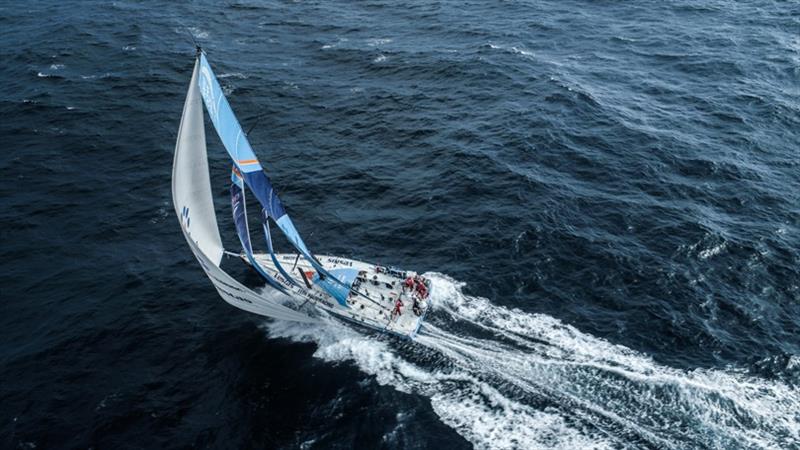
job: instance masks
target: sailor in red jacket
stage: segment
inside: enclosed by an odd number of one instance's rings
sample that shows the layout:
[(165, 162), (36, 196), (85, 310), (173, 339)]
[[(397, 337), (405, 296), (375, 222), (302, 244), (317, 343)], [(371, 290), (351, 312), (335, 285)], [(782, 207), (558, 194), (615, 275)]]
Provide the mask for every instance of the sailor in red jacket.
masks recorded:
[(411, 278), (413, 277), (409, 277), (405, 279), (403, 286), (403, 291), (405, 292), (406, 289), (413, 290), (414, 284), (415, 284), (414, 279)]
[(399, 316), (403, 313), (401, 309), (404, 305), (401, 299), (399, 297), (395, 302), (395, 306), (393, 311), (392, 312), (392, 318)]
[(420, 282), (417, 286), (417, 288), (418, 294), (421, 299), (425, 299), (428, 295), (427, 288), (424, 284), (425, 283)]
[(419, 297), (423, 299), (427, 297), (427, 288), (424, 283), (423, 278), (422, 278), (418, 276), (415, 280), (415, 284), (414, 289), (419, 296)]

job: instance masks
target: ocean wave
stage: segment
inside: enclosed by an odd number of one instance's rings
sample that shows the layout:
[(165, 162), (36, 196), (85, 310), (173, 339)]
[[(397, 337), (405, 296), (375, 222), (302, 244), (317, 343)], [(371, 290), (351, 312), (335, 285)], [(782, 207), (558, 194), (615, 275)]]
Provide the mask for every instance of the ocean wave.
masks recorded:
[(111, 76), (111, 73), (107, 72), (104, 72), (106, 73), (87, 75), (81, 75), (81, 78), (85, 80), (105, 79)]
[(368, 46), (375, 47), (388, 44), (393, 42), (393, 40), (388, 38), (376, 38), (372, 39), (368, 39), (366, 43), (367, 43)]
[(224, 73), (217, 75), (217, 77), (223, 79), (228, 78), (245, 79), (249, 78), (248, 76), (243, 74), (239, 72), (233, 72), (231, 73)]
[(495, 50), (500, 50), (520, 55), (527, 57), (533, 57), (535, 56), (533, 52), (527, 49), (521, 47), (513, 46), (507, 46), (488, 43), (488, 47)]

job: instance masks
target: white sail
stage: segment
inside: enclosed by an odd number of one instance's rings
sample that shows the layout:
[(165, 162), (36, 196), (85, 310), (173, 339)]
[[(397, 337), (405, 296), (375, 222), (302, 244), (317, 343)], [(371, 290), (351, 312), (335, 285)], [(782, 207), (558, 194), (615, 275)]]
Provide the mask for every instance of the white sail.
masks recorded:
[(198, 65), (196, 64), (185, 102), (178, 133), (173, 165), (172, 182), (173, 203), (183, 231), (187, 238), (211, 261), (216, 265), (220, 263), (223, 251), (213, 203), (207, 155), (202, 101), (197, 87)]
[(208, 165), (203, 114), (203, 106), (197, 81), (200, 63), (196, 63), (185, 102), (175, 150), (172, 178), (172, 192), (175, 211), (178, 216), (182, 231), (193, 253), (223, 299), (235, 307), (254, 313), (281, 319), (313, 323), (315, 319), (282, 305), (278, 299), (261, 295), (242, 285), (219, 267), (224, 252), (217, 224), (212, 195)]

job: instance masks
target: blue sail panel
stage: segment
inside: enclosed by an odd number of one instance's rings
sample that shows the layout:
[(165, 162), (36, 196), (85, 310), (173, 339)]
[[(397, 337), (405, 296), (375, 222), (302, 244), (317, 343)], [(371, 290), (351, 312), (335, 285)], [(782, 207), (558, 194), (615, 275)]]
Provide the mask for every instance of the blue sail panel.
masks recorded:
[(257, 172), (243, 173), (243, 177), (246, 183), (270, 217), (277, 221), (279, 219), (283, 217), (288, 217), (284, 207), (269, 179), (262, 170)]
[(323, 279), (319, 277), (319, 274), (315, 274), (312, 281), (321, 287), (338, 301), (339, 304), (345, 307), (349, 307), (347, 300), (353, 283), (358, 274), (358, 269), (348, 268), (334, 269), (329, 271), (329, 276)]
[(261, 171), (262, 167), (254, 153), (251, 146), (226, 98), (216, 77), (203, 52), (200, 56), (200, 67), (198, 81), (200, 92), (211, 120), (217, 132), (225, 147), (242, 173)]
[(237, 233), (243, 249), (247, 253), (252, 253), (252, 248), (249, 233), (246, 215), (244, 193), (243, 189), (234, 182), (230, 187), (233, 217)]
[(288, 294), (285, 288), (267, 272), (255, 259), (253, 255), (251, 242), (247, 220), (246, 207), (246, 202), (244, 190), (240, 186), (236, 179), (238, 174), (234, 171), (232, 175), (233, 182), (230, 187), (233, 216), (238, 236), (249, 262), (264, 279), (274, 288), (285, 294)]
[(201, 95), (213, 125), (230, 157), (255, 196), (271, 217), (276, 220), (285, 215), (286, 211), (270, 181), (266, 175), (222, 90), (217, 79), (204, 54), (201, 53), (198, 83)]
[(276, 220), (276, 223), (290, 242), (305, 256), (310, 259), (312, 259), (310, 253), (302, 239), (299, 235), (291, 219), (288, 215), (284, 215)]

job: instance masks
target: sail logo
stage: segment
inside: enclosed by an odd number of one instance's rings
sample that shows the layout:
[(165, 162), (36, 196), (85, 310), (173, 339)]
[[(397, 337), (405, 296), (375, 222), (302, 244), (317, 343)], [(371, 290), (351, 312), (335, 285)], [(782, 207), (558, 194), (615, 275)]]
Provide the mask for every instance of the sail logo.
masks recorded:
[(199, 85), (201, 92), (201, 94), (205, 101), (206, 107), (213, 122), (218, 123), (218, 115), (219, 113), (217, 105), (215, 92), (212, 80), (212, 75), (209, 68), (206, 66), (202, 66), (200, 75), (201, 77)]
[(186, 225), (185, 226), (186, 230), (189, 231), (190, 221), (189, 212), (189, 208), (185, 206), (184, 206), (181, 212), (181, 223)]

